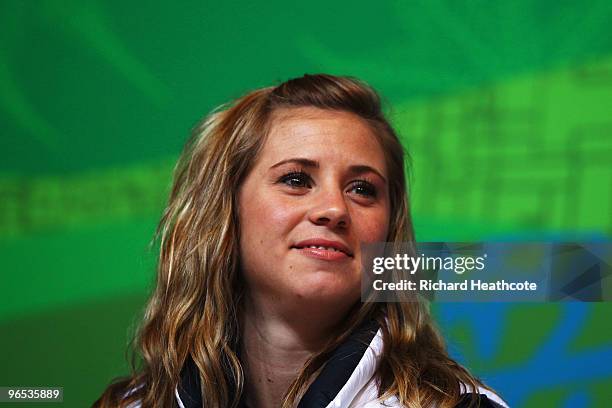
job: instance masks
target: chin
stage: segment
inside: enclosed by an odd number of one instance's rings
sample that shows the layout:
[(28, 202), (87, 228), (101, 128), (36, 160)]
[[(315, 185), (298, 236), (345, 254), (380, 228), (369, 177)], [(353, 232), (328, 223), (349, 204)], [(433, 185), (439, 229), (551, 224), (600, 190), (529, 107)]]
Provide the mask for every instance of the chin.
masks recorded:
[(337, 273), (327, 272), (314, 272), (306, 276), (301, 279), (293, 281), (291, 290), (298, 298), (306, 300), (327, 301), (333, 301), (354, 299), (356, 300), (360, 298), (360, 290), (361, 284), (360, 280), (350, 279), (339, 277)]

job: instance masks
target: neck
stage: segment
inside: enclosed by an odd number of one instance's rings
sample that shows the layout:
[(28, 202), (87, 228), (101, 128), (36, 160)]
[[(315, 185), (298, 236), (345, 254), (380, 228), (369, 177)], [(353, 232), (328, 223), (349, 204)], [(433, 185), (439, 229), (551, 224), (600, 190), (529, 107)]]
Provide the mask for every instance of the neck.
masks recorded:
[(245, 397), (249, 406), (259, 408), (280, 407), (284, 396), (292, 382), (296, 379), (308, 359), (323, 348), (336, 332), (338, 324), (347, 310), (340, 316), (329, 312), (323, 315), (312, 314), (313, 309), (299, 309), (308, 311), (304, 316), (298, 315), (295, 309), (287, 313), (265, 302), (247, 296), (242, 313), (242, 359), (245, 369)]

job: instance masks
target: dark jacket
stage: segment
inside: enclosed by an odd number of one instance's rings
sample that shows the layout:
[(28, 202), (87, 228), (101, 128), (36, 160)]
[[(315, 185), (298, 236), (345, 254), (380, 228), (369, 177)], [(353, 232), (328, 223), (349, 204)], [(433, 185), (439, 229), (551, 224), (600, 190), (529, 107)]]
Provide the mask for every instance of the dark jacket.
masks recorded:
[[(382, 401), (378, 399), (378, 388), (374, 379), (374, 375), (383, 347), (383, 341), (382, 332), (376, 322), (367, 322), (355, 331), (346, 342), (336, 349), (325, 366), (301, 399), (298, 408), (365, 408), (400, 407), (399, 403), (395, 397)], [(181, 382), (176, 392), (177, 402), (180, 408), (202, 408), (202, 403), (198, 371), (193, 361), (188, 361), (181, 374)], [(506, 404), (501, 398), (491, 391), (481, 388), (479, 392), (480, 408), (508, 408)], [(466, 387), (462, 387), (465, 392), (463, 398), (455, 408), (467, 408), (472, 394), (467, 392)]]

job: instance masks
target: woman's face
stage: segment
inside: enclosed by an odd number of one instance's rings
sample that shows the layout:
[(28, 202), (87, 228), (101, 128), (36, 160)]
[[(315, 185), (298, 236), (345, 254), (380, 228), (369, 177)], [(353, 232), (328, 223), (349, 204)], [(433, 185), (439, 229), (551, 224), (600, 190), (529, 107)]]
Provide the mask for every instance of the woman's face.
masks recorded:
[(242, 271), (250, 293), (267, 299), (329, 301), (338, 299), (351, 304), (358, 300), (360, 292), (361, 257), (360, 244), (386, 240), (390, 216), (388, 177), (384, 153), (375, 135), (365, 121), (350, 113), (309, 108), (293, 108), (275, 112), (270, 133), (257, 161), (239, 189), (240, 246)]

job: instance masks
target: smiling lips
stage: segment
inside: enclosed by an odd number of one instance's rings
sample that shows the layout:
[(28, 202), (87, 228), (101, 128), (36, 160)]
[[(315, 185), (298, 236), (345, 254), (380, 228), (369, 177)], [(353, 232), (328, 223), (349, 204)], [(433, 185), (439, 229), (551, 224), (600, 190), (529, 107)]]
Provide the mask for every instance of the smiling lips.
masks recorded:
[(291, 248), (299, 250), (303, 254), (310, 257), (323, 260), (334, 261), (339, 261), (348, 259), (354, 256), (347, 246), (340, 242), (321, 239), (309, 239), (296, 244)]

